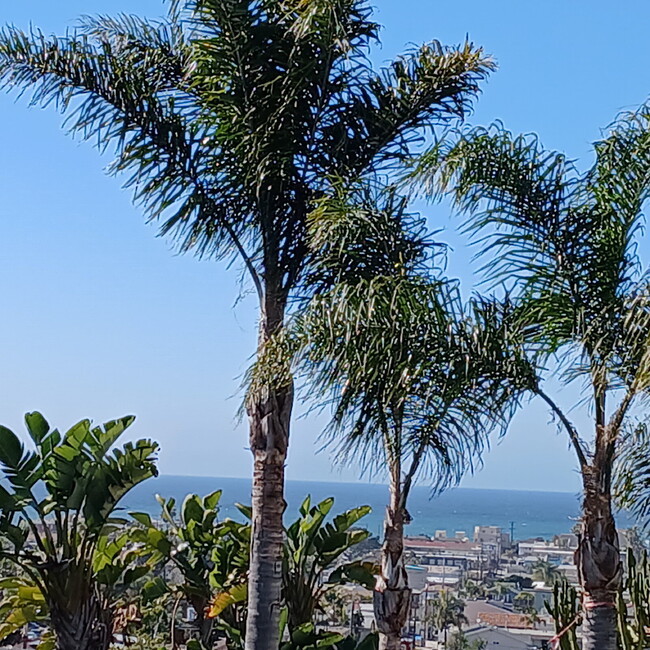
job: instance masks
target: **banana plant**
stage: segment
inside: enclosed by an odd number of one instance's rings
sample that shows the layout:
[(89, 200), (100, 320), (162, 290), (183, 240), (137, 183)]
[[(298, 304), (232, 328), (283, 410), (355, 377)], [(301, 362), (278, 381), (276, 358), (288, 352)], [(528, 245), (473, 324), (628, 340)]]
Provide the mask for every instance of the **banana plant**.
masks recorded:
[[(285, 528), (285, 538), (283, 560), (283, 595), (282, 630), (286, 627), (289, 637), (303, 638), (305, 633), (310, 637), (309, 627), (313, 622), (315, 612), (322, 609), (326, 594), (337, 586), (350, 583), (359, 584), (372, 591), (379, 568), (374, 563), (357, 560), (341, 561), (352, 548), (370, 537), (368, 530), (353, 527), (372, 510), (369, 506), (362, 506), (348, 510), (328, 520), (328, 516), (334, 504), (334, 498), (327, 498), (313, 506), (308, 495), (299, 508), (299, 518)], [(214, 600), (210, 615), (219, 617), (228, 607), (245, 599), (245, 592), (236, 589), (223, 592)], [(239, 510), (250, 519), (250, 508), (238, 504)], [(320, 638), (319, 647), (323, 646), (324, 640)]]
[[(148, 566), (160, 570), (169, 565), (175, 567), (183, 578), (178, 584), (170, 585), (159, 577), (148, 582), (144, 590), (144, 597), (149, 600), (167, 594), (176, 604), (183, 600), (189, 603), (196, 612), (196, 641), (205, 647), (210, 647), (211, 640), (217, 629), (224, 633), (233, 647), (241, 646), (246, 617), (244, 604), (247, 593), (246, 586), (250, 549), (250, 526), (228, 519), (220, 522), (218, 515), (222, 491), (216, 491), (202, 498), (195, 494), (187, 495), (177, 515), (175, 499), (156, 497), (161, 507), (161, 522), (155, 522), (146, 512), (130, 513), (138, 525), (131, 533), (131, 539), (140, 545), (140, 553), (146, 557)], [(214, 611), (215, 604), (219, 604), (218, 615), (210, 612), (210, 605)]]
[(283, 599), (288, 611), (288, 627), (291, 633), (304, 625), (312, 623), (316, 610), (321, 608), (321, 604), (326, 593), (337, 586), (347, 583), (355, 583), (373, 589), (379, 569), (374, 563), (357, 560), (345, 562), (340, 561), (353, 547), (370, 537), (369, 531), (354, 527), (362, 518), (371, 512), (370, 506), (361, 506), (346, 511), (328, 520), (328, 516), (334, 504), (334, 498), (327, 498), (313, 506), (308, 495), (299, 508), (300, 517), (286, 529), (283, 569)]
[(44, 597), (41, 591), (34, 585), (30, 579), (19, 575), (3, 578), (0, 581), (0, 591), (3, 596), (0, 602), (0, 643), (15, 636), (21, 636), (21, 632), (28, 623), (45, 623), (48, 619), (48, 612)]
[[(166, 592), (171, 598), (187, 600), (197, 613), (197, 642), (207, 648), (216, 630), (225, 634), (231, 646), (240, 647), (243, 643), (246, 615), (247, 586), (250, 548), (250, 524), (227, 519), (220, 521), (218, 517), (221, 490), (202, 498), (196, 495), (186, 497), (177, 515), (175, 499), (157, 498), (161, 506), (161, 521), (156, 522), (146, 513), (130, 513), (139, 526), (131, 532), (131, 539), (140, 545), (142, 555), (147, 557), (148, 566), (160, 569), (169, 563), (181, 573), (183, 579), (178, 585), (169, 585), (159, 577), (149, 581), (144, 590), (145, 596), (157, 597)], [(372, 563), (357, 561), (341, 562), (342, 556), (353, 547), (369, 537), (368, 530), (352, 529), (360, 519), (371, 511), (369, 505), (352, 509), (326, 521), (335, 501), (330, 498), (312, 506), (308, 496), (300, 507), (300, 517), (286, 529), (283, 566), (283, 598), (290, 634), (310, 623), (326, 592), (339, 585), (347, 583), (361, 584), (372, 590), (376, 568)], [(248, 506), (237, 504), (238, 510), (250, 521), (251, 512)]]
[[(123, 546), (115, 545), (116, 532), (125, 522), (113, 516), (121, 500), (134, 486), (157, 474), (155, 456), (158, 446), (150, 440), (140, 440), (114, 450), (115, 443), (135, 419), (131, 415), (93, 427), (89, 420), (82, 420), (64, 434), (52, 428), (39, 412), (25, 415), (27, 431), (34, 450), (28, 450), (15, 433), (0, 425), (0, 557), (13, 563), (18, 569), (16, 573), (25, 582), (7, 593), (34, 599), (34, 605), (20, 608), (27, 620), (46, 615), (56, 638), (56, 650), (107, 650), (111, 641), (113, 589), (116, 582), (138, 578), (138, 570), (127, 575), (128, 561)], [(0, 624), (11, 625), (11, 606), (0, 605)], [(107, 553), (111, 559), (100, 566)]]
[(324, 649), (337, 650), (378, 650), (378, 639), (376, 633), (366, 636), (363, 640), (359, 641), (351, 637), (345, 637), (341, 634), (324, 631), (316, 631), (315, 626), (311, 623), (300, 626), (292, 632), (289, 639), (281, 644), (280, 650), (320, 650)]

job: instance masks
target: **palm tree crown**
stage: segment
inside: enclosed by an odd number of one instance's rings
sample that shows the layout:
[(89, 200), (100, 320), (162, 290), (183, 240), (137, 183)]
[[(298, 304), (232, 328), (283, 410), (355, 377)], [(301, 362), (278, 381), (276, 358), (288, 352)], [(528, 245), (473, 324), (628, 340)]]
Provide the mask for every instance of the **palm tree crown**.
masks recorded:
[[(68, 113), (70, 130), (118, 152), (112, 171), (124, 173), (150, 218), (160, 222), (160, 233), (173, 237), (181, 250), (218, 258), (234, 256), (241, 259), (258, 295), (260, 311), (259, 350), (262, 354), (269, 340), (281, 335), (290, 297), (299, 285), (310, 260), (306, 234), (308, 215), (336, 181), (390, 171), (410, 153), (427, 129), (463, 116), (483, 79), (493, 67), (492, 61), (470, 43), (451, 49), (434, 42), (415, 49), (378, 72), (373, 71), (366, 56), (379, 31), (365, 0), (172, 0), (166, 21), (150, 22), (131, 16), (85, 19), (77, 31), (59, 39), (8, 27), (0, 35), (0, 78), (7, 88), (34, 89), (33, 104), (54, 104)], [(283, 484), (293, 399), (293, 385), (289, 371), (266, 375), (250, 388), (246, 404), (250, 425), (250, 445), (253, 456), (253, 524), (247, 638), (248, 649), (276, 649), (281, 582)]]
[(161, 233), (176, 236), (181, 250), (193, 250), (202, 255), (241, 254), (260, 292), (275, 273), (275, 290), (285, 294), (295, 285), (306, 257), (305, 224), (314, 200), (326, 192), (331, 178), (349, 178), (391, 166), (407, 153), (422, 129), (462, 115), (492, 64), (480, 50), (467, 45), (452, 50), (433, 42), (407, 54), (379, 73), (372, 71), (366, 58), (368, 45), (377, 38), (377, 26), (370, 18), (370, 9), (361, 0), (338, 0), (334, 2), (191, 0), (171, 3), (168, 20), (152, 23), (133, 16), (86, 18), (76, 32), (61, 39), (6, 27), (0, 39), (0, 75), (6, 88), (34, 88), (32, 103), (54, 104), (70, 114), (67, 126), (86, 139), (98, 139), (101, 147), (116, 146), (118, 156), (111, 170), (128, 173), (127, 180), (154, 219), (162, 215)]
[[(458, 206), (469, 215), (468, 228), (481, 236), (482, 253), (490, 257), (484, 268), (487, 279), (506, 286), (515, 302), (520, 340), (531, 360), (537, 362), (539, 376), (526, 388), (544, 399), (567, 432), (576, 453), (584, 484), (584, 514), (577, 559), (579, 574), (589, 602), (595, 603), (586, 615), (586, 647), (613, 648), (617, 640), (613, 604), (622, 577), (615, 526), (611, 510), (612, 470), (616, 448), (625, 432), (624, 422), (636, 400), (646, 395), (650, 386), (650, 285), (637, 254), (637, 242), (643, 216), (642, 211), (650, 191), (650, 109), (644, 105), (636, 112), (622, 115), (595, 146), (595, 164), (583, 174), (561, 154), (545, 150), (534, 136), (514, 136), (501, 126), (468, 130), (453, 145), (443, 143), (424, 156), (415, 175), (429, 193), (450, 189)], [(543, 362), (554, 354), (561, 359), (565, 382), (583, 378), (594, 411), (594, 435), (581, 435), (568, 416), (545, 391)]]

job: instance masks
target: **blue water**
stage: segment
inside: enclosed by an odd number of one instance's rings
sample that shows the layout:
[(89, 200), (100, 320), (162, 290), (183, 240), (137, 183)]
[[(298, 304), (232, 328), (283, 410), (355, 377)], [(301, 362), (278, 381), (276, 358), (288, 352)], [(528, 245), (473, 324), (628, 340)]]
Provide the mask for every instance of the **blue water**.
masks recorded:
[[(408, 509), (414, 521), (406, 529), (409, 535), (432, 535), (440, 528), (452, 534), (456, 531), (464, 531), (471, 537), (475, 525), (497, 525), (508, 531), (513, 521), (515, 539), (534, 537), (549, 538), (556, 534), (569, 532), (579, 517), (579, 495), (566, 493), (472, 489), (462, 488), (452, 489), (432, 499), (429, 488), (416, 486), (411, 495)], [(162, 476), (141, 484), (126, 497), (123, 503), (127, 510), (144, 511), (154, 516), (160, 513), (155, 497), (157, 493), (165, 497), (175, 497), (180, 503), (189, 492), (203, 496), (217, 489), (223, 489), (221, 516), (240, 518), (234, 503), (250, 503), (250, 481), (246, 479), (170, 476)], [(381, 534), (384, 511), (388, 497), (388, 486), (368, 483), (353, 483), (288, 481), (286, 486), (287, 518), (293, 520), (300, 504), (308, 493), (314, 500), (332, 496), (335, 500), (334, 513), (360, 505), (370, 505), (373, 510), (361, 523), (375, 535)], [(622, 528), (630, 525), (626, 516), (619, 514), (617, 518), (618, 527)]]

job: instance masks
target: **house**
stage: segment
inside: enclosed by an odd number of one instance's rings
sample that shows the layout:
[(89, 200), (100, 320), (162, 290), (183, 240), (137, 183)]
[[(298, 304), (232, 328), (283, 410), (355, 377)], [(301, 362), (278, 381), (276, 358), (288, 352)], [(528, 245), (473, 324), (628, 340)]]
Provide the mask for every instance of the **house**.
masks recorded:
[(530, 539), (517, 542), (519, 559), (522, 564), (533, 564), (540, 560), (548, 561), (554, 564), (567, 564), (573, 562), (574, 550), (567, 547), (560, 547), (552, 542), (541, 539)]
[(470, 625), (475, 625), (478, 623), (479, 619), (482, 614), (492, 614), (496, 615), (512, 613), (512, 610), (504, 607), (494, 602), (489, 602), (486, 600), (468, 600), (465, 601), (464, 615)]
[(481, 640), (485, 643), (485, 650), (533, 650), (540, 649), (548, 645), (541, 641), (527, 634), (517, 634), (508, 630), (492, 627), (479, 626), (464, 630), (465, 638), (470, 642)]
[(478, 566), (485, 558), (481, 544), (470, 541), (465, 538), (442, 538), (432, 539), (424, 537), (406, 537), (404, 541), (404, 548), (419, 564), (442, 566), (455, 566), (460, 567), (464, 570)]

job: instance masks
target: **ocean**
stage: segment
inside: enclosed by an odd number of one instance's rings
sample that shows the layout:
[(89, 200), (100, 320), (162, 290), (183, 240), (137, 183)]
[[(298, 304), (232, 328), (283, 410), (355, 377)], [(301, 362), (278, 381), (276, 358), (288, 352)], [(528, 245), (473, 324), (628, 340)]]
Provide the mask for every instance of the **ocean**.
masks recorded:
[[(406, 530), (408, 535), (433, 535), (438, 530), (446, 530), (448, 535), (464, 530), (470, 538), (475, 525), (493, 525), (502, 527), (506, 531), (514, 530), (514, 538), (518, 540), (535, 537), (551, 538), (557, 534), (569, 532), (579, 518), (580, 498), (578, 494), (550, 492), (454, 488), (432, 498), (431, 490), (423, 486), (415, 486), (412, 492), (408, 509), (413, 520)], [(161, 512), (154, 496), (175, 497), (179, 505), (187, 494), (205, 495), (217, 489), (223, 489), (220, 516), (240, 519), (241, 515), (235, 507), (235, 503), (250, 504), (250, 479), (195, 477), (164, 475), (137, 486), (123, 501), (125, 511), (144, 511), (156, 517)], [(370, 505), (373, 512), (359, 522), (374, 535), (381, 535), (384, 512), (388, 497), (388, 487), (382, 484), (326, 482), (287, 481), (285, 493), (287, 504), (286, 521), (293, 521), (297, 516), (297, 510), (306, 495), (311, 495), (313, 501), (334, 496), (333, 514), (361, 505)], [(630, 520), (623, 512), (617, 515), (617, 527), (624, 528), (630, 525)]]

